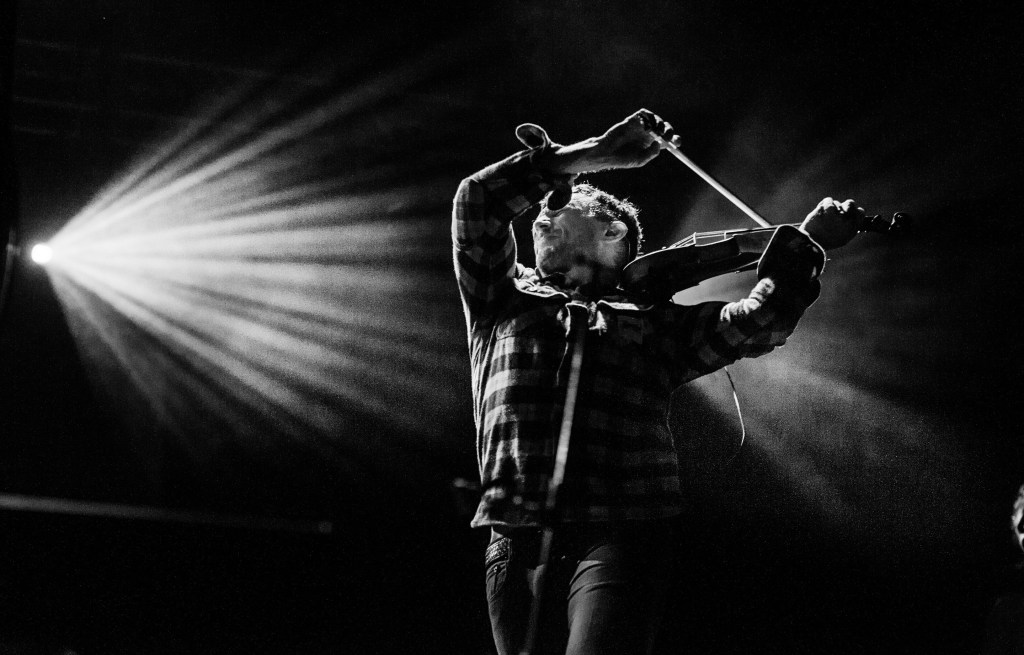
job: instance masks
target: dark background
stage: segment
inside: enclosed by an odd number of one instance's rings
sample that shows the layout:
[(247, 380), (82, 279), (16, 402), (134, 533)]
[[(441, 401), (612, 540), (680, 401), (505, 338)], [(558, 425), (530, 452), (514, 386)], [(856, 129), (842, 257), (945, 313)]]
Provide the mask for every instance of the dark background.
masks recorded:
[[(81, 2), (22, 0), (3, 9), (6, 174), (4, 222), (16, 215), (23, 256), (32, 242), (48, 239), (99, 190), (233, 89), (247, 88), (236, 107), (256, 106), (284, 79), (308, 90), (294, 112), (357, 88), (369, 99), (312, 136), (311, 177), (355, 179), (345, 189), (410, 195), (380, 206), (376, 218), (426, 219), (433, 229), (410, 259), (382, 255), (390, 270), (415, 281), (420, 293), (393, 317), (431, 328), (415, 370), (385, 352), (371, 361), (376, 377), (364, 385), (390, 409), (330, 401), (330, 426), (294, 438), (258, 421), (241, 423), (190, 409), (188, 394), (170, 426), (146, 410), (132, 385), (85, 354), (44, 270), (18, 256), (0, 323), (0, 490), (6, 498), (57, 499), (170, 510), (161, 519), (82, 515), (87, 504), (63, 504), (64, 511), (1, 509), (0, 618), (5, 652), (78, 653), (265, 652), (490, 653), (480, 556), (485, 536), (468, 530), (476, 473), (468, 368), (461, 310), (449, 266), (449, 204), (460, 178), (515, 151), (514, 126), (535, 121), (562, 143), (593, 136), (643, 106), (674, 123), (688, 155), (775, 222), (798, 221), (821, 197), (855, 198), (872, 213), (910, 212), (916, 229), (899, 241), (869, 234), (830, 256), (821, 297), (785, 350), (734, 367), (748, 432), (742, 449), (726, 383), (719, 376), (678, 394), (672, 415), (690, 500), (659, 652), (980, 653), (993, 604), (1017, 584), (1007, 518), (1024, 474), (1018, 409), (1019, 169), (1021, 94), (1020, 12), (973, 4), (686, 3), (662, 2), (369, 3)], [(640, 171), (608, 173), (590, 180), (641, 205), (650, 249), (697, 230), (749, 226), (749, 221), (667, 154)], [(707, 294), (736, 298), (751, 279), (708, 284)]]

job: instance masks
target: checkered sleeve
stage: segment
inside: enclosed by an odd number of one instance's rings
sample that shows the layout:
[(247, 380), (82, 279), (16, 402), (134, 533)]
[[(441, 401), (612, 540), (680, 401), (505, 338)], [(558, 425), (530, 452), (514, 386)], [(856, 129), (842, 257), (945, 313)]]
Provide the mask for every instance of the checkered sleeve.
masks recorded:
[(516, 266), (516, 244), (511, 228), (511, 221), (534, 207), (555, 185), (558, 179), (539, 170), (533, 164), (534, 155), (546, 146), (523, 151), (488, 167), (463, 180), (458, 188), (453, 205), (452, 234), (455, 271), (467, 318), (470, 322), (492, 314), (503, 302), (510, 291)]
[(762, 257), (758, 267), (759, 280), (747, 298), (730, 303), (712, 302), (700, 304), (675, 314), (672, 332), (676, 337), (665, 343), (665, 347), (678, 363), (679, 384), (713, 371), (745, 357), (759, 357), (785, 344), (804, 312), (817, 298), (820, 292), (818, 276), (823, 269), (825, 258), (823, 250), (802, 232), (791, 226), (780, 226)]

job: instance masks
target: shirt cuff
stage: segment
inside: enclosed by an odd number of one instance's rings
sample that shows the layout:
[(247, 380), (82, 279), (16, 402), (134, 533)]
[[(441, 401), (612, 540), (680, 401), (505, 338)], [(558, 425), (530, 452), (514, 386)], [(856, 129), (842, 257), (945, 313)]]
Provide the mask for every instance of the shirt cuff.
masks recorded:
[(552, 191), (548, 197), (547, 208), (555, 212), (570, 203), (572, 195), (572, 188), (577, 176), (573, 174), (554, 174), (546, 171), (543, 166), (543, 159), (554, 148), (560, 145), (553, 142), (543, 128), (534, 124), (527, 123), (518, 126), (516, 130), (516, 136), (522, 143), (530, 148), (527, 157), (533, 166), (535, 173), (540, 175), (544, 183), (548, 184), (552, 187)]

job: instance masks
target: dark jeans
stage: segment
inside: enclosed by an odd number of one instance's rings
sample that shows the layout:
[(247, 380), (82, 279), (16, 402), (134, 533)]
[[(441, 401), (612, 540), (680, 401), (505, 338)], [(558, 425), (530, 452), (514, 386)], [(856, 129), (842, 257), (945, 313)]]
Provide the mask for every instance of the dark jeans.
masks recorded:
[[(675, 520), (608, 524), (565, 525), (558, 528), (544, 578), (545, 585), (538, 636), (531, 655), (642, 655), (651, 651), (661, 617), (667, 586), (672, 577)], [(532, 603), (537, 591), (541, 531), (532, 529), (517, 529), (500, 534), (493, 531), (486, 561), (486, 587), (492, 630), (499, 655), (517, 655), (524, 646)]]

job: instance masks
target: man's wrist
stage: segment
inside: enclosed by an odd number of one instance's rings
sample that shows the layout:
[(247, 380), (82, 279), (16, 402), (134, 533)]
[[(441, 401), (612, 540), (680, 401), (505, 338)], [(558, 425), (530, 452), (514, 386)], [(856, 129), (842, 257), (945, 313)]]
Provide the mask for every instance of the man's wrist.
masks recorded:
[(597, 170), (590, 158), (592, 150), (597, 146), (597, 140), (593, 138), (565, 146), (552, 144), (552, 146), (536, 153), (533, 158), (534, 165), (541, 171), (557, 175), (576, 175)]

